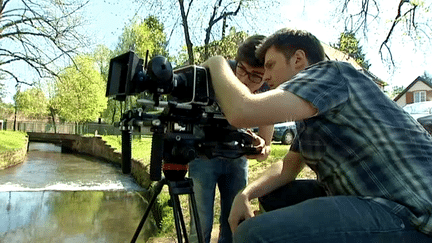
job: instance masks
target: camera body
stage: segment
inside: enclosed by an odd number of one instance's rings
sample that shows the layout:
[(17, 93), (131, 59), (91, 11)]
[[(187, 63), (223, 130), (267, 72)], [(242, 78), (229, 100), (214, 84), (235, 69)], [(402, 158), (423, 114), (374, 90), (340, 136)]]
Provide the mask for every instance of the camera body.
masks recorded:
[(131, 51), (111, 59), (110, 64), (106, 96), (114, 96), (115, 100), (124, 101), (127, 96), (138, 94), (147, 90), (158, 97), (163, 94), (169, 94), (180, 104), (188, 104), (193, 105), (208, 106), (212, 104), (214, 100), (214, 94), (210, 80), (210, 75), (207, 69), (201, 66), (191, 65), (174, 70), (165, 57), (161, 56), (155, 56), (144, 68), (143, 61)]
[[(130, 173), (131, 169), (131, 130), (140, 130), (142, 126), (149, 127), (153, 133), (150, 166), (150, 179), (156, 181), (161, 179), (162, 170), (168, 180), (175, 181), (182, 180), (186, 173), (188, 163), (200, 155), (210, 158), (217, 157), (237, 158), (244, 155), (259, 153), (253, 145), (252, 136), (245, 131), (237, 129), (229, 124), (223, 115), (215, 101), (214, 94), (211, 84), (209, 71), (203, 67), (192, 65), (173, 70), (170, 62), (163, 56), (156, 56), (147, 65), (132, 52), (129, 52), (111, 59), (107, 87), (106, 96), (110, 96), (119, 101), (124, 101), (126, 97), (147, 91), (152, 94), (152, 100), (138, 99), (139, 106), (124, 113), (118, 125), (122, 133), (122, 167), (123, 173)], [(148, 112), (148, 107), (158, 107), (163, 109), (161, 113)], [(169, 96), (168, 101), (159, 99), (161, 95)]]

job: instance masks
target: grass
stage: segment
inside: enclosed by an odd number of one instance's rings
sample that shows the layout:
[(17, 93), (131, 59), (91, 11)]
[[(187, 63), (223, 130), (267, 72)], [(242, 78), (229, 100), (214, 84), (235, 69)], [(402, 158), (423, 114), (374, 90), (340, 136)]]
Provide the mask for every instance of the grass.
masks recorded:
[[(173, 214), (172, 215), (172, 210), (168, 205), (169, 196), (167, 187), (164, 187), (158, 199), (159, 201), (159, 205), (162, 207), (161, 212), (163, 219), (159, 235), (150, 242), (173, 242), (176, 237)], [(276, 143), (271, 144), (271, 153), (266, 161), (260, 162), (253, 160), (249, 160), (249, 181), (254, 181), (269, 167), (274, 163), (283, 159), (283, 158), (288, 151), (290, 146)], [(151, 141), (151, 137), (134, 137), (132, 144), (132, 158), (142, 161), (146, 164), (150, 162)], [(216, 189), (214, 215), (214, 224), (213, 229), (217, 229), (219, 224), (220, 210), (220, 195)], [(121, 136), (102, 136), (105, 141), (114, 148), (121, 152)], [(180, 198), (185, 221), (187, 226), (190, 218), (188, 207), (188, 197), (185, 195), (181, 195)], [(299, 178), (316, 178), (315, 173), (308, 168), (306, 168), (299, 174)], [(252, 206), (254, 210), (258, 210), (258, 200), (254, 199), (252, 202)]]
[[(151, 136), (147, 136), (141, 135), (143, 136), (133, 136), (132, 147), (132, 158), (143, 161), (145, 163), (149, 163), (150, 159), (151, 143)], [(107, 142), (107, 144), (116, 149), (116, 151), (121, 152), (122, 143), (121, 138), (121, 136), (109, 135), (111, 136), (102, 136), (102, 139)]]
[(23, 148), (25, 145), (26, 133), (18, 131), (10, 131), (0, 130), (0, 152), (14, 150)]

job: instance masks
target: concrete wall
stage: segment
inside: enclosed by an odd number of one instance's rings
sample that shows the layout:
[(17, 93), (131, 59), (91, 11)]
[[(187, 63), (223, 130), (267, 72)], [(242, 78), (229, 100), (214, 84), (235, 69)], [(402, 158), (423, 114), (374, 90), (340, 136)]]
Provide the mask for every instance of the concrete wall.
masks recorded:
[[(117, 164), (121, 166), (122, 160), (122, 154), (117, 152), (100, 137), (78, 137), (72, 144), (72, 151), (79, 153), (86, 154)], [(144, 188), (148, 188), (151, 183), (150, 177), (147, 166), (146, 166), (140, 161), (132, 159), (132, 175), (139, 184)]]
[(24, 147), (13, 151), (8, 151), (0, 152), (0, 169), (4, 169), (18, 164), (23, 163), (26, 158), (28, 145), (28, 140), (26, 137), (26, 142)]

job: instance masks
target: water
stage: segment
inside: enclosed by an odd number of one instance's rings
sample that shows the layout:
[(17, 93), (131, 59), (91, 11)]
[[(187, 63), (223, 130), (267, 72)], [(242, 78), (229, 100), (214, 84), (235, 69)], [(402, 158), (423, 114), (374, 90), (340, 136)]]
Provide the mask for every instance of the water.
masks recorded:
[[(35, 143), (30, 143), (27, 161), (17, 166), (0, 171), (0, 242), (130, 242), (132, 237), (147, 206), (147, 201), (143, 198), (144, 192), (141, 186), (137, 185), (131, 176), (122, 174), (120, 168), (87, 156), (60, 153), (60, 147), (51, 144)], [(147, 222), (137, 242), (144, 242), (156, 228)]]

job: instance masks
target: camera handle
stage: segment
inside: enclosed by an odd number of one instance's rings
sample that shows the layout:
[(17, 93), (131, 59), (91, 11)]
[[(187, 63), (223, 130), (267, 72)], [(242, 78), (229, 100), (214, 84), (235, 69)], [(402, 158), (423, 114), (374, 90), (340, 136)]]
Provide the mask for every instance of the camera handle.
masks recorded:
[(202, 231), (200, 222), (195, 198), (193, 190), (193, 183), (192, 179), (188, 178), (184, 178), (183, 180), (175, 181), (170, 181), (164, 178), (157, 182), (154, 187), (154, 193), (144, 214), (130, 243), (136, 242), (142, 228), (155, 202), (157, 197), (160, 193), (164, 185), (168, 185), (170, 197), (170, 200), (172, 203), (173, 210), (178, 243), (182, 243), (184, 238), (186, 243), (188, 243), (189, 239), (187, 235), (186, 227), (180, 203), (179, 195), (189, 194), (191, 205), (194, 223), (195, 225), (199, 243), (204, 243), (204, 237)]

